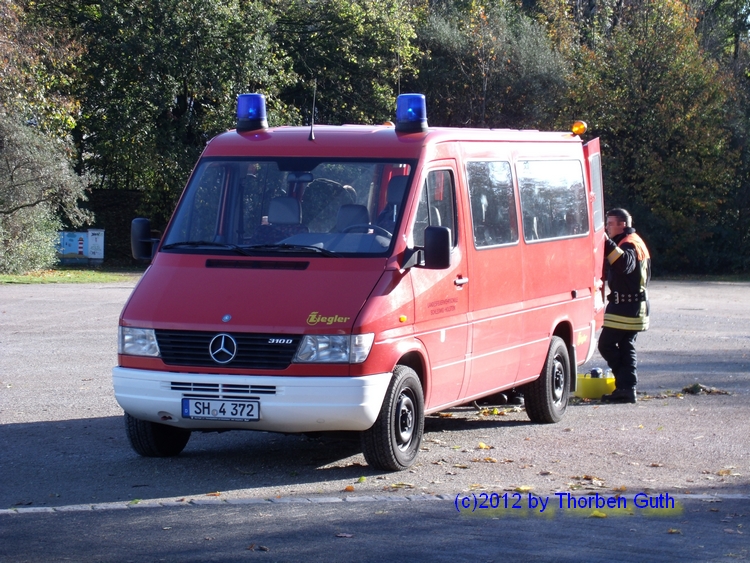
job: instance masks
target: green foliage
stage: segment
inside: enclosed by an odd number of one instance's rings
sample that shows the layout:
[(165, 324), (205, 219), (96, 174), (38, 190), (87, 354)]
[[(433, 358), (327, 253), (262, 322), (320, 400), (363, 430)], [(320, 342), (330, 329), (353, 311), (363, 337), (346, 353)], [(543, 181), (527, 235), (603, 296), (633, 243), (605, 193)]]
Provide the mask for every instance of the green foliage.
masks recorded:
[(290, 112), (274, 96), (279, 85), (284, 83), (286, 62), (273, 51), (266, 31), (273, 22), (262, 4), (246, 0), (112, 0), (87, 13), (81, 25), (87, 49), (81, 95), (83, 112), (78, 131), (82, 163), (102, 176), (102, 187), (145, 190), (144, 210), (159, 227), (165, 224), (197, 158), (210, 137), (234, 125), (235, 96), (246, 91), (262, 91), (270, 97), (271, 121)]
[(21, 124), (19, 119), (0, 114), (0, 273), (20, 273), (49, 267), (56, 260), (55, 247), (57, 231), (62, 225), (60, 218), (64, 217), (75, 225), (80, 224), (89, 217), (77, 206), (84, 197), (85, 181), (72, 170), (63, 145), (46, 137), (32, 127)]
[(736, 155), (729, 143), (730, 135), (724, 123), (730, 85), (715, 63), (702, 55), (693, 28), (693, 22), (680, 2), (673, 0), (647, 0), (622, 12), (617, 26), (592, 49), (581, 47), (578, 60), (578, 87), (574, 90), (572, 107), (574, 114), (590, 123), (590, 133), (601, 136), (605, 161), (605, 185), (607, 206), (629, 208), (655, 255), (655, 263), (660, 270), (704, 270), (718, 267), (722, 258), (716, 247), (716, 229), (723, 204), (734, 186), (733, 165)]
[(473, 0), (459, 6), (446, 3), (431, 10), (419, 31), (419, 39), (423, 54), (418, 77), (413, 83), (413, 89), (424, 93), (429, 100), (428, 117), (432, 125), (455, 126), (516, 127), (528, 128), (549, 126), (563, 103), (567, 88), (568, 66), (562, 57), (552, 49), (540, 26), (522, 15), (509, 5), (501, 2), (483, 5)]
[(309, 117), (312, 105), (313, 91), (317, 85), (315, 122), (332, 124), (379, 122), (392, 119), (401, 78), (412, 72), (416, 50), (413, 46), (415, 15), (403, 0), (275, 0), (269, 3), (278, 17), (273, 35), (275, 42), (292, 58), (294, 71), (299, 80), (285, 88), (282, 95), (284, 100), (298, 108)]
[(0, 67), (0, 111), (4, 108), (36, 123), (40, 130), (54, 137), (65, 138), (75, 126), (78, 104), (71, 92), (76, 74), (76, 63), (81, 53), (80, 49), (68, 30), (56, 29), (31, 17), (21, 5), (11, 0), (0, 0), (0, 59), (3, 63)]

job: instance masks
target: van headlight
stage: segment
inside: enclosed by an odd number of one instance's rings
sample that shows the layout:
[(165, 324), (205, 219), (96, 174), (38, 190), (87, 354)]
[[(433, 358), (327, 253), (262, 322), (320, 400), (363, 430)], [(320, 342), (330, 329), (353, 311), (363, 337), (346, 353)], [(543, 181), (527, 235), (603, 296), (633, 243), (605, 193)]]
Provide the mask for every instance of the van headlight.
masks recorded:
[(133, 327), (119, 326), (118, 335), (118, 353), (128, 355), (160, 357), (160, 352), (154, 330)]
[(362, 363), (367, 359), (374, 340), (374, 333), (353, 335), (304, 335), (293, 360), (296, 363)]

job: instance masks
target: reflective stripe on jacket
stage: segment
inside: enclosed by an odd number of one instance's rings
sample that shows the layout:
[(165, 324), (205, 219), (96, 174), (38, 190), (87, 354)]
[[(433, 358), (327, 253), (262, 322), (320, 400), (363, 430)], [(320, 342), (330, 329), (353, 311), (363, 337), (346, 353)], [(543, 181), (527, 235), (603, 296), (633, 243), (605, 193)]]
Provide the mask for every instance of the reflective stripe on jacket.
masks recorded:
[(650, 307), (646, 288), (650, 279), (650, 254), (645, 244), (632, 228), (628, 228), (619, 240), (613, 239), (619, 245), (606, 258), (607, 281), (610, 290), (610, 294), (604, 317), (604, 327), (633, 331), (646, 331), (649, 326), (649, 311)]

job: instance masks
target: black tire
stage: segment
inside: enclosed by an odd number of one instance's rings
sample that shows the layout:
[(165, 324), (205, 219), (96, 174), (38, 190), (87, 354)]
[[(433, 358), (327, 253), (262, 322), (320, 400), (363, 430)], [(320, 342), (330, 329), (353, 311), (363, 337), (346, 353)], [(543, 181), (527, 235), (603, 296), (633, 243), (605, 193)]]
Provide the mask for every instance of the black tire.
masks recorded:
[(570, 384), (571, 370), (568, 351), (564, 341), (560, 338), (553, 336), (551, 340), (546, 360), (539, 378), (523, 387), (526, 412), (531, 421), (539, 423), (555, 423), (561, 419), (568, 405)]
[(170, 426), (137, 419), (126, 413), (125, 418), (126, 433), (133, 450), (143, 457), (170, 457), (175, 456), (182, 452), (190, 439), (191, 431)]
[(424, 429), (424, 402), (422, 386), (416, 372), (407, 366), (396, 365), (378, 417), (371, 428), (363, 432), (361, 438), (363, 453), (368, 464), (375, 468), (391, 471), (404, 470), (413, 464), (420, 448)]

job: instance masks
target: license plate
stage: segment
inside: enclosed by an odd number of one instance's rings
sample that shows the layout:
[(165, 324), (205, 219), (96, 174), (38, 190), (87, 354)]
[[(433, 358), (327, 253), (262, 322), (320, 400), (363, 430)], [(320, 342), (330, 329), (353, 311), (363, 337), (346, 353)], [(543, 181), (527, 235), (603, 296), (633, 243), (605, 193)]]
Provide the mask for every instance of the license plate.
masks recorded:
[(259, 421), (260, 401), (240, 401), (209, 399), (188, 399), (184, 398), (182, 401), (182, 414), (183, 418), (207, 420), (238, 421)]

